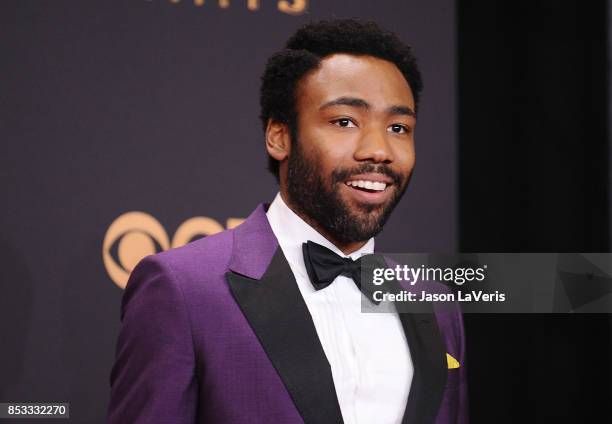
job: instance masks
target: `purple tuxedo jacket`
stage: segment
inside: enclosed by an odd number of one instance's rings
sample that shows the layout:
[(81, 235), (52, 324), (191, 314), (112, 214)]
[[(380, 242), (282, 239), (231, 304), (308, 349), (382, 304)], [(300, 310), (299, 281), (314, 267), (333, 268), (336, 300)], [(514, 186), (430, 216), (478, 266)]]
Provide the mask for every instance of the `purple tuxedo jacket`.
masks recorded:
[[(267, 220), (264, 207), (260, 205), (240, 226), (169, 251), (145, 257), (132, 272), (123, 297), (121, 313), (122, 323), (116, 351), (116, 360), (111, 375), (111, 396), (108, 419), (110, 423), (136, 423), (293, 424), (334, 424), (343, 422), (329, 366), (312, 321), (289, 266)], [(467, 390), (462, 316), (458, 308), (436, 310), (433, 305), (430, 313), (400, 314), (414, 366), (414, 374), (402, 423), (467, 424)], [(459, 368), (448, 369), (446, 352), (459, 361)]]

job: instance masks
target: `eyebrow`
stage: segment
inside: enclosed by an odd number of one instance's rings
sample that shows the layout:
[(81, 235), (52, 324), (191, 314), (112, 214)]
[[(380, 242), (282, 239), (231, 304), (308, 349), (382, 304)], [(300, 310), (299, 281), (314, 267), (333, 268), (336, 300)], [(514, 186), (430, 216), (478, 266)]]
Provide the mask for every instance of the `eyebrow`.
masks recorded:
[[(371, 109), (371, 105), (363, 99), (350, 97), (339, 97), (323, 104), (318, 110), (323, 110), (330, 107), (335, 106), (347, 106), (361, 108), (367, 110)], [(386, 110), (388, 114), (393, 115), (405, 115), (409, 116), (416, 117), (416, 114), (410, 107), (402, 105), (395, 105), (390, 107)]]

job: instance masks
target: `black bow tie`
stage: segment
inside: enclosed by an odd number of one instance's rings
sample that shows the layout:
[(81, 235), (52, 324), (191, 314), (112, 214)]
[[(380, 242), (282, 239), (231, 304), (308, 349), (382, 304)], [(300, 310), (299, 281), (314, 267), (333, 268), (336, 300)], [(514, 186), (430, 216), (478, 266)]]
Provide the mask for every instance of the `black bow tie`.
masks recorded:
[(371, 287), (365, 287), (362, 283), (361, 277), (362, 265), (362, 259), (368, 258), (368, 266), (370, 264), (381, 267), (387, 266), (383, 258), (376, 254), (365, 255), (356, 260), (342, 257), (331, 250), (325, 247), (311, 241), (302, 244), (305, 265), (309, 277), (312, 284), (317, 291), (325, 288), (331, 284), (339, 275), (343, 275), (352, 278), (355, 283), (362, 293), (372, 302), (378, 305), (381, 301), (374, 301)]

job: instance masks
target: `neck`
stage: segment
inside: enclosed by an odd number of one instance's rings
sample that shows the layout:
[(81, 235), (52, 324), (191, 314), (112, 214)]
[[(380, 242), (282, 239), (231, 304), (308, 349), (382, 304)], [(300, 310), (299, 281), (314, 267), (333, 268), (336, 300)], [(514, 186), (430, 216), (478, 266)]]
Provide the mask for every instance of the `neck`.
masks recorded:
[(315, 220), (303, 212), (298, 208), (289, 200), (289, 196), (281, 189), (281, 197), (287, 206), (297, 215), (320, 234), (337, 247), (343, 254), (348, 255), (356, 251), (365, 245), (367, 241), (345, 242), (341, 242), (335, 236), (325, 229)]

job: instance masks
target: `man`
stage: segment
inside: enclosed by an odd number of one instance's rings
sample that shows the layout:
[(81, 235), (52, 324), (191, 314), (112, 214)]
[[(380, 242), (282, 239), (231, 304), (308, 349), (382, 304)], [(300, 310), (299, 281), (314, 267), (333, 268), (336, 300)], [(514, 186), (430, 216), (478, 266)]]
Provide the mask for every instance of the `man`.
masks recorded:
[(260, 205), (241, 226), (144, 259), (132, 273), (123, 299), (122, 324), (113, 371), (109, 421), (115, 423), (435, 423), (467, 423), (467, 404), (462, 321), (457, 309), (426, 314), (362, 313), (359, 277), (359, 257), (373, 252), (374, 240), (407, 187), (415, 163), (414, 132), (421, 79), (412, 51), (393, 34), (380, 30), (375, 24), (341, 20), (305, 25), (288, 42), (285, 49), (271, 57), (262, 78), (261, 113), (270, 168), (279, 181), (280, 191), (271, 205)]

